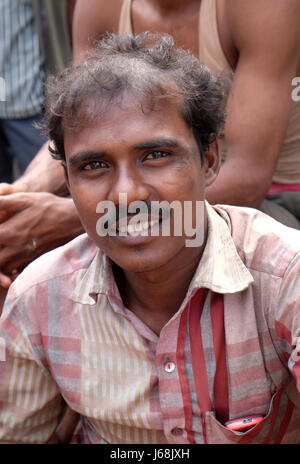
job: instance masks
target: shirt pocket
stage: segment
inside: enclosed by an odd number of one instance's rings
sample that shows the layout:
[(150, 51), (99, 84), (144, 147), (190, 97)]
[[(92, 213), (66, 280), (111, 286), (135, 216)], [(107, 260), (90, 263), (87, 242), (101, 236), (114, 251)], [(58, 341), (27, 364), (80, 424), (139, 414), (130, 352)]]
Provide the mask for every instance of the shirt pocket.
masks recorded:
[(212, 444), (257, 444), (270, 443), (274, 441), (274, 435), (277, 436), (276, 429), (279, 423), (275, 421), (278, 419), (278, 413), (282, 397), (283, 390), (281, 389), (274, 393), (271, 399), (269, 409), (267, 414), (262, 421), (247, 431), (243, 432), (232, 431), (220, 423), (215, 417), (213, 411), (204, 412), (205, 430), (207, 443)]

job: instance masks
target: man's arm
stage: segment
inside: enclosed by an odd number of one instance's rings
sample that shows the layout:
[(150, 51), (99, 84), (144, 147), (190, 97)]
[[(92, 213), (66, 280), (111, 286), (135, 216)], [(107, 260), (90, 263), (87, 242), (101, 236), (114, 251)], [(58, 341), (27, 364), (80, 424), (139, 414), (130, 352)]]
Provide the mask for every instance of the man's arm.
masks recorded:
[(0, 195), (3, 194), (21, 192), (50, 192), (59, 195), (66, 195), (68, 191), (65, 182), (63, 169), (60, 163), (52, 158), (48, 149), (49, 142), (46, 142), (41, 148), (35, 157), (21, 176), (10, 186), (7, 184), (0, 184)]
[(95, 41), (100, 39), (102, 35), (108, 32), (118, 33), (118, 27), (120, 12), (123, 0), (115, 0), (112, 2), (105, 0), (77, 0), (74, 11), (73, 22), (73, 58), (75, 63), (80, 61), (89, 48), (93, 45)]
[(223, 164), (216, 180), (207, 190), (207, 198), (212, 203), (224, 203), (257, 207), (266, 196), (286, 131), (291, 107), (291, 80), (296, 75), (299, 56), (299, 30), (300, 2), (296, 0), (258, 0), (246, 1), (226, 0), (225, 12), (234, 44), (239, 54), (238, 62), (227, 106), (227, 122), (225, 128), (225, 136), (228, 149), (227, 159)]
[[(36, 193), (26, 192), (0, 196), (0, 211), (5, 211), (12, 216), (0, 225), (0, 261), (1, 269), (6, 275), (10, 275), (15, 270), (19, 272), (30, 262), (42, 254), (67, 242), (84, 232), (83, 228), (76, 209), (73, 200), (69, 198), (64, 198), (45, 192)], [(2, 285), (2, 278), (0, 272), (0, 285)]]
[[(51, 158), (46, 143), (22, 176), (12, 184), (0, 183), (0, 286), (7, 290), (16, 274), (21, 272), (24, 267), (34, 259), (46, 252), (69, 241), (84, 231), (72, 199), (63, 197), (67, 192), (63, 168), (59, 162)], [(5, 292), (0, 288), (0, 315), (1, 313)], [(45, 193), (49, 191), (57, 194)]]

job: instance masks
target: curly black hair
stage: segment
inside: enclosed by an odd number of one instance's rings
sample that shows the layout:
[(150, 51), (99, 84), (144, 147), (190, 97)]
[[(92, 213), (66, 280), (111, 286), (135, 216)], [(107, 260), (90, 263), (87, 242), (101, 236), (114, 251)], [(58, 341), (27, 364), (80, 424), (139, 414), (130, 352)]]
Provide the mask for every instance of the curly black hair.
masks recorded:
[(160, 35), (147, 32), (135, 36), (131, 34), (122, 35), (108, 34), (95, 45), (78, 65), (72, 65), (56, 76), (50, 76), (46, 84), (45, 127), (52, 143), (48, 148), (55, 159), (65, 161), (64, 138), (64, 128), (85, 124), (93, 120), (101, 118), (101, 114), (112, 104), (121, 104), (121, 99), (128, 93), (137, 95), (139, 102), (148, 102), (151, 111), (158, 99), (179, 97), (182, 102), (182, 114), (184, 119), (191, 128), (197, 143), (203, 161), (204, 151), (220, 132), (225, 122), (224, 102), (228, 89), (224, 79), (215, 75), (188, 51), (176, 46), (172, 37), (168, 35)]

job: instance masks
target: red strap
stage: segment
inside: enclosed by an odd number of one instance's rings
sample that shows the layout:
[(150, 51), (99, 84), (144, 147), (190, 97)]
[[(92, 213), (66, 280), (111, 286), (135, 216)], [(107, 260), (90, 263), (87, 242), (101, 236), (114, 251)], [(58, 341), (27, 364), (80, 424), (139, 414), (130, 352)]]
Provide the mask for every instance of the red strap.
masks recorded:
[(226, 345), (224, 323), (224, 302), (223, 295), (214, 293), (211, 293), (211, 315), (213, 334), (214, 351), (216, 363), (216, 370), (214, 382), (214, 405), (217, 418), (223, 424), (229, 419), (229, 405), (228, 382), (228, 377), (226, 359)]
[[(224, 302), (223, 295), (211, 292), (210, 307), (210, 312), (212, 323), (214, 351), (216, 362), (216, 371), (214, 381), (214, 407), (218, 420), (223, 423), (227, 421), (229, 416), (228, 382), (228, 378), (226, 360), (226, 345), (224, 325)], [(203, 348), (200, 320), (203, 308), (206, 291), (205, 289), (200, 289), (193, 298), (191, 303), (190, 318), (190, 338), (192, 354), (192, 360), (194, 375), (194, 379), (198, 403), (200, 408), (201, 412), (212, 410), (212, 406), (209, 391), (207, 372)]]
[(192, 361), (197, 399), (201, 413), (205, 411), (211, 411), (212, 407), (210, 398), (206, 365), (203, 349), (200, 319), (202, 313), (205, 296), (205, 289), (200, 289), (192, 299), (190, 309), (190, 322), (189, 326)]

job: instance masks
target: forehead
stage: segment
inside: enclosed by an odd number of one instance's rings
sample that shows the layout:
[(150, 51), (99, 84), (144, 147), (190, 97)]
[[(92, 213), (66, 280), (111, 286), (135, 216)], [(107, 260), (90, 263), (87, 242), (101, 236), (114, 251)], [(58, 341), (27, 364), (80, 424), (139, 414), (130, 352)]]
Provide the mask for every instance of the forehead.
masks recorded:
[(190, 128), (183, 118), (182, 109), (182, 102), (177, 98), (157, 100), (154, 105), (148, 100), (140, 100), (133, 97), (129, 97), (120, 102), (113, 103), (99, 115), (88, 121), (84, 121), (74, 129), (68, 128), (64, 128), (64, 138), (66, 157), (77, 151), (85, 149), (100, 149), (104, 151), (113, 146), (122, 144), (122, 146), (135, 146), (146, 139), (157, 138), (172, 138), (178, 140), (178, 143), (187, 143), (187, 140), (194, 139)]

